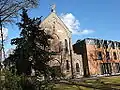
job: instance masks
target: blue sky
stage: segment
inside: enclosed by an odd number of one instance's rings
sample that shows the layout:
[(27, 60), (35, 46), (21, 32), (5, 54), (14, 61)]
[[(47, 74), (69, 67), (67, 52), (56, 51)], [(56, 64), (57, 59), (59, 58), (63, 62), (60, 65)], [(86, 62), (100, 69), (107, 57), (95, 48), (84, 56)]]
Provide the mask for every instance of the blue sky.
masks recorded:
[[(98, 38), (111, 40), (115, 40), (119, 41), (120, 39), (120, 35), (119, 37), (120, 31), (120, 0), (40, 0), (40, 4), (39, 7), (31, 10), (29, 10), (29, 13), (30, 17), (38, 17), (43, 16), (44, 18), (50, 14), (50, 5), (54, 3), (56, 4), (56, 9), (57, 15), (63, 17), (63, 19), (68, 20), (66, 18), (68, 14), (69, 18), (70, 21), (70, 17), (77, 22), (75, 23), (76, 27), (76, 31), (80, 32), (78, 33), (74, 33), (72, 36), (72, 40), (74, 44), (77, 39), (83, 39), (89, 37), (94, 38)], [(5, 45), (6, 49), (11, 48), (10, 43), (10, 39), (15, 37), (19, 36), (19, 31), (16, 25), (7, 25), (6, 28), (8, 28), (8, 37), (6, 43), (5, 41)], [(83, 33), (86, 29), (87, 33)], [(75, 31), (74, 29), (73, 32)]]

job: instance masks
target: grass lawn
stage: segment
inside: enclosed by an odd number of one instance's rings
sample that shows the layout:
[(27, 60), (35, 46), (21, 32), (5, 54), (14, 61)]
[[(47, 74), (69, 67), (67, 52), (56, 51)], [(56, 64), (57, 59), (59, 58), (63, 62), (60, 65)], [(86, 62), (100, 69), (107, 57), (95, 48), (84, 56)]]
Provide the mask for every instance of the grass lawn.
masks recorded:
[(115, 84), (119, 84), (120, 86), (120, 76), (115, 76), (111, 77), (101, 77), (100, 80), (106, 83)]
[(70, 84), (62, 84), (64, 83), (60, 84), (56, 84), (56, 88), (55, 86), (54, 90), (120, 90), (120, 76), (114, 76), (110, 77), (100, 77), (97, 79), (87, 79), (80, 82), (70, 82)]
[(91, 88), (89, 88), (81, 86), (72, 85), (60, 84), (56, 84), (56, 88), (55, 86), (54, 90), (94, 90)]

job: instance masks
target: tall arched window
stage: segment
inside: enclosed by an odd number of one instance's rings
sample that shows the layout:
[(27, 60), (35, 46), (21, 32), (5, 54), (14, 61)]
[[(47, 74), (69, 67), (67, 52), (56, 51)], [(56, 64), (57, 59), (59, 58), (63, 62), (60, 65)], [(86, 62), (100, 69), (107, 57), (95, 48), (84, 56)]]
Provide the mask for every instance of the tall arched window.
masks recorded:
[(80, 70), (79, 66), (79, 65), (80, 64), (76, 63), (76, 72), (80, 72), (79, 68)]
[(69, 66), (69, 62), (70, 61), (66, 60), (66, 68), (68, 71), (70, 67)]
[(66, 38), (65, 40), (65, 50), (67, 53), (68, 49), (68, 43)]

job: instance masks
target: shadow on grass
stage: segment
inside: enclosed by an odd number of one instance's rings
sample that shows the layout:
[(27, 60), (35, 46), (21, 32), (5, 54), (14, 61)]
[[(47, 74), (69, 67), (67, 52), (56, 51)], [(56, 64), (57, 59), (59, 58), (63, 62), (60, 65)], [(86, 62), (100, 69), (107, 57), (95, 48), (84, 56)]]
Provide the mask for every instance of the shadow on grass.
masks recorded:
[[(89, 80), (77, 81), (73, 81), (61, 82), (57, 83), (63, 85), (63, 86), (60, 86), (63, 88), (64, 86), (65, 84), (65, 87), (68, 87), (63, 89), (61, 89), (60, 90), (116, 90), (120, 90), (120, 87), (116, 87), (119, 86), (120, 86), (120, 84), (116, 83), (108, 82), (107, 78), (106, 81), (103, 77), (103, 79), (98, 78), (100, 79), (94, 79), (96, 80), (92, 79), (94, 80)], [(78, 88), (76, 89), (77, 88), (72, 88), (72, 86), (76, 86)], [(81, 89), (81, 87), (83, 88), (85, 89)], [(60, 89), (58, 89), (55, 90), (59, 90)]]
[(120, 90), (120, 87), (116, 87), (116, 86), (120, 86), (120, 84), (115, 83), (117, 84), (105, 82), (108, 80), (104, 81), (106, 80), (103, 81), (103, 79), (96, 79), (94, 80), (86, 80), (82, 82), (69, 82), (70, 85), (85, 86), (84, 87), (92, 88), (96, 90), (96, 89), (103, 90)]

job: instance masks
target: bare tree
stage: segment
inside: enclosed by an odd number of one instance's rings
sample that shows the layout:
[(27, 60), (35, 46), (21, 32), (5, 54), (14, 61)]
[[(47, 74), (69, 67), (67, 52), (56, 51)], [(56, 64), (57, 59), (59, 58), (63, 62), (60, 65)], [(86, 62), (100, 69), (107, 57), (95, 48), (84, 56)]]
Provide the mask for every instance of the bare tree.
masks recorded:
[(26, 8), (27, 8), (27, 9), (36, 7), (38, 4), (38, 0), (0, 0), (0, 12), (1, 22), (3, 22), (7, 21), (7, 22), (11, 21), (11, 18), (15, 18), (18, 14), (21, 9)]

